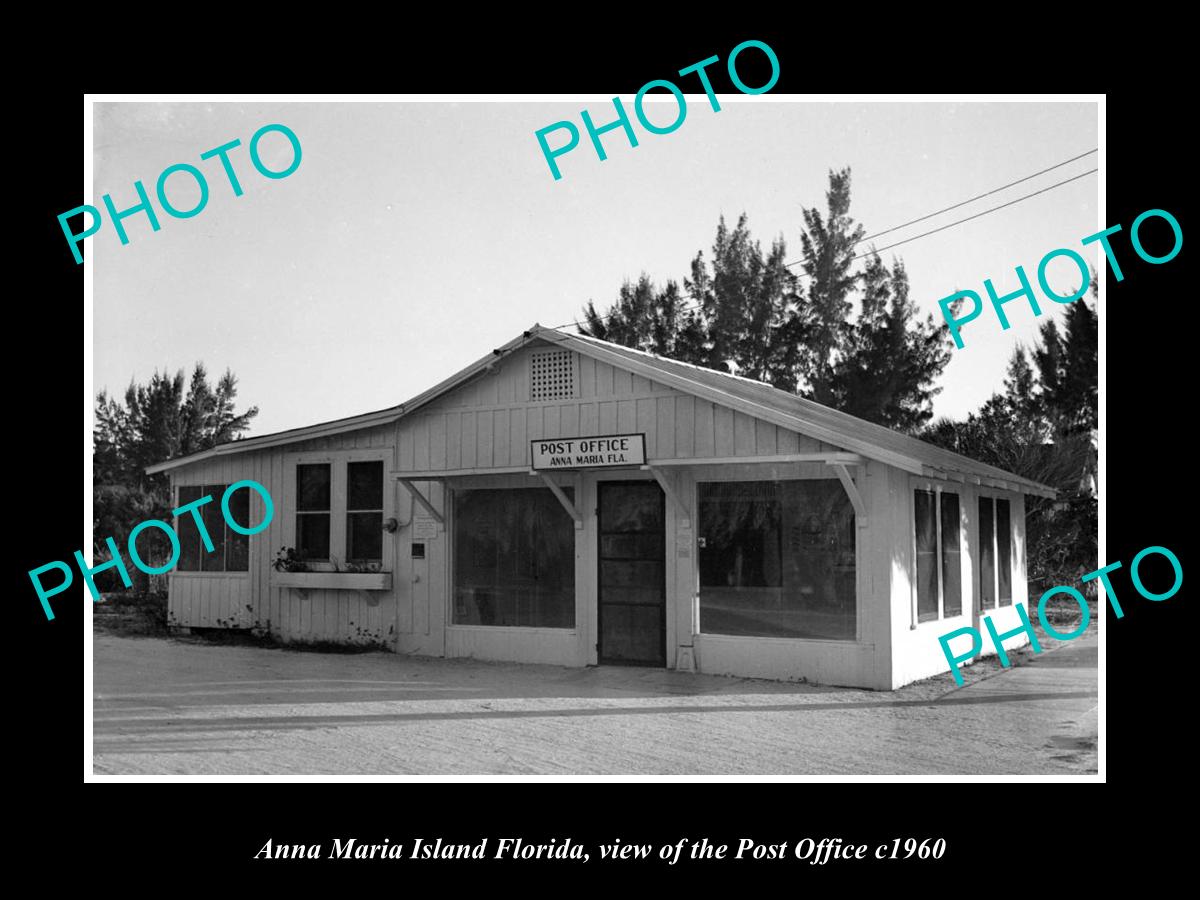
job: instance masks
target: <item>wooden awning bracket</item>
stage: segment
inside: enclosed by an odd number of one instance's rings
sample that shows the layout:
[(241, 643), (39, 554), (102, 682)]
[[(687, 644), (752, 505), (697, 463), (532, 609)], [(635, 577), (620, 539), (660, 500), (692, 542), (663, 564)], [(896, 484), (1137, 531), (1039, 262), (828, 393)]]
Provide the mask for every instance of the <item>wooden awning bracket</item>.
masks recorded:
[(841, 462), (830, 462), (826, 464), (833, 468), (842, 484), (854, 507), (858, 526), (866, 527), (867, 509), (864, 501), (857, 487), (846, 468), (846, 464)]
[(664, 472), (655, 466), (651, 465), (644, 465), (639, 468), (651, 473), (676, 511), (677, 519), (677, 528), (681, 530), (691, 530), (691, 518), (689, 509), (678, 494)]
[(581, 531), (584, 527), (583, 517), (559, 485), (557, 485), (549, 474), (541, 471), (531, 470), (529, 474), (539, 476), (573, 520), (575, 529)]
[(444, 517), (425, 497), (410, 480), (403, 478), (397, 478), (398, 482), (409, 492), (415, 502), (420, 506), (437, 522), (440, 527), (444, 528)]

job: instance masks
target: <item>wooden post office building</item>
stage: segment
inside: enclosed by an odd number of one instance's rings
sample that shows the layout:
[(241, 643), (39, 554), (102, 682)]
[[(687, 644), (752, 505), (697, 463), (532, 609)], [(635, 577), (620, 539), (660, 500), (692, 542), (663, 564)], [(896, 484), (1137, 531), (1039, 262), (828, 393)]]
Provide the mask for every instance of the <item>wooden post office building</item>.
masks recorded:
[[(260, 482), (273, 498), (274, 516), (267, 529), (248, 538), (226, 528), (216, 502), (203, 507), (215, 550), (206, 554), (189, 515), (176, 520), (183, 552), (169, 579), (169, 621), (176, 627), (258, 629), (290, 642), (347, 642), (381, 646), (402, 653), (575, 666), (618, 664), (887, 689), (948, 670), (937, 636), (990, 615), (1001, 632), (1020, 624), (1013, 605), (1026, 602), (1025, 496), (1053, 494), (1047, 487), (765, 385), (582, 336), (537, 326), (437, 386), (394, 408), (227, 444), (148, 469), (168, 473), (179, 506), (245, 478)], [(264, 503), (251, 491), (238, 491), (249, 500), (248, 525), (263, 521)]]

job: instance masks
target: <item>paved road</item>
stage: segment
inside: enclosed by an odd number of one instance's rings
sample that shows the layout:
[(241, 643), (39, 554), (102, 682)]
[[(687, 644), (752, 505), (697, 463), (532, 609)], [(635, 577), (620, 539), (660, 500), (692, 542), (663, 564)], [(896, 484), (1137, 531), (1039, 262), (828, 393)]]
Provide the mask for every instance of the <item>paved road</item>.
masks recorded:
[(615, 775), (640, 774), (1082, 774), (1096, 771), (1097, 699), (1097, 646), (1094, 632), (1014, 669), (975, 667), (970, 684), (956, 690), (949, 675), (888, 693), (628, 668), (577, 669), (407, 657), (384, 653), (353, 655), (312, 653), (96, 634), (94, 646), (94, 770), (96, 774), (402, 774)]

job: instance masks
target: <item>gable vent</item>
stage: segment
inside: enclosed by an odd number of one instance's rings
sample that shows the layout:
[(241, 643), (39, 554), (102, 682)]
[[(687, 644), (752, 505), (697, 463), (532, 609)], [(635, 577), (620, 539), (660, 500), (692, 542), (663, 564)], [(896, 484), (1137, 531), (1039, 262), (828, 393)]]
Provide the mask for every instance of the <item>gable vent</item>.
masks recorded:
[(543, 351), (530, 354), (530, 401), (546, 401), (568, 399), (576, 396), (575, 354), (568, 350)]

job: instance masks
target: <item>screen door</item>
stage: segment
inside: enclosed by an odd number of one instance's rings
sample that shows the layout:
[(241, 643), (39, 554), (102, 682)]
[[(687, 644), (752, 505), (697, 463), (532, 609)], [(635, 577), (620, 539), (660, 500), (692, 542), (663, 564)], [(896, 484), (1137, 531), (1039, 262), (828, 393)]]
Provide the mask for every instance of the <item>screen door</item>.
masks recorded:
[(664, 514), (664, 495), (656, 482), (603, 482), (598, 483), (599, 499), (599, 662), (654, 666), (666, 666), (665, 627), (666, 610)]

